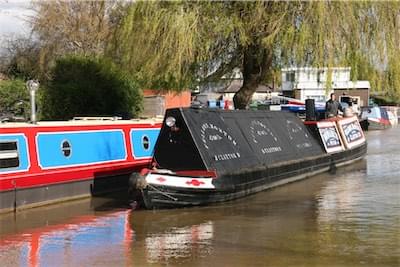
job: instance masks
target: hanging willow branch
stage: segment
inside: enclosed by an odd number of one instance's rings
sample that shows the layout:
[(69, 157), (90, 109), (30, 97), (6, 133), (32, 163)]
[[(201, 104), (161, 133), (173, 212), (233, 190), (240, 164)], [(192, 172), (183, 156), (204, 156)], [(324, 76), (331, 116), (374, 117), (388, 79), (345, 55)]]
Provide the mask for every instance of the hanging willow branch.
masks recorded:
[[(370, 80), (374, 90), (379, 90), (399, 100), (400, 68), (399, 64), (400, 36), (399, 2), (352, 2), (320, 1), (304, 2), (300, 1), (282, 2), (211, 2), (195, 1), (149, 2), (136, 1), (128, 5), (126, 14), (121, 23), (114, 33), (114, 39), (108, 50), (108, 54), (119, 61), (122, 67), (127, 68), (143, 80), (146, 86), (170, 88), (177, 90), (185, 89), (192, 84), (195, 79), (206, 80), (208, 74), (230, 72), (235, 68), (239, 68), (245, 73), (247, 68), (263, 68), (259, 73), (264, 77), (255, 77), (255, 73), (249, 76), (251, 86), (246, 89), (250, 93), (258, 83), (265, 81), (281, 66), (352, 66), (352, 78)], [(246, 65), (244, 61), (246, 53), (255, 58), (248, 62), (254, 62), (257, 66)], [(274, 58), (260, 63), (266, 51)], [(236, 65), (230, 65), (231, 59), (239, 59)], [(220, 71), (227, 66), (231, 68)]]

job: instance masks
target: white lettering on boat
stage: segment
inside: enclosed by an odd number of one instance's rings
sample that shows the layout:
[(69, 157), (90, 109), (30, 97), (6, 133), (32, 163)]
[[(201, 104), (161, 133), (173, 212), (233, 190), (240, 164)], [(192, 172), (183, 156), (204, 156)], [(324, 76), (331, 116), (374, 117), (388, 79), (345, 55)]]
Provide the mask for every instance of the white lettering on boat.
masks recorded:
[(277, 138), (267, 126), (260, 121), (256, 120), (252, 120), (250, 124), (250, 131), (252, 138), (253, 142), (257, 144), (259, 140), (257, 139), (260, 137), (267, 136), (265, 137), (269, 136), (273, 139), (270, 141), (274, 141), (277, 142), (278, 140)]
[(296, 146), (297, 148), (302, 149), (308, 148), (312, 146), (312, 144), (308, 142), (300, 144), (298, 144)]
[(237, 159), (241, 157), (240, 153), (236, 152), (237, 153), (228, 153), (216, 155), (214, 155), (214, 160), (217, 161), (223, 161), (228, 160)]
[(222, 139), (222, 137), (217, 134), (215, 135), (209, 135), (209, 140), (212, 141), (217, 141)]
[(267, 148), (262, 148), (261, 151), (263, 154), (268, 154), (282, 151), (282, 148), (280, 147), (269, 147)]
[(209, 142), (217, 142), (225, 139), (235, 146), (237, 145), (237, 143), (226, 131), (215, 125), (211, 123), (203, 123), (201, 127), (200, 135), (204, 146), (207, 149), (209, 149)]

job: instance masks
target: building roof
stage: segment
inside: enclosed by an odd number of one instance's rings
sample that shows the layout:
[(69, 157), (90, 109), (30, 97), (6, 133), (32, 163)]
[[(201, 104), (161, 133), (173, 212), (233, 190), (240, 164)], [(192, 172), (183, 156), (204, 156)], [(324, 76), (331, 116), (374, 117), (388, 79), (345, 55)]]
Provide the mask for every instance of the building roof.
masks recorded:
[(302, 71), (306, 72), (311, 71), (326, 71), (330, 69), (330, 70), (334, 71), (336, 70), (351, 71), (351, 67), (330, 67), (332, 68), (324, 67), (319, 67), (321, 68), (315, 67), (290, 67), (288, 68), (282, 68), (281, 70), (282, 72), (295, 71)]

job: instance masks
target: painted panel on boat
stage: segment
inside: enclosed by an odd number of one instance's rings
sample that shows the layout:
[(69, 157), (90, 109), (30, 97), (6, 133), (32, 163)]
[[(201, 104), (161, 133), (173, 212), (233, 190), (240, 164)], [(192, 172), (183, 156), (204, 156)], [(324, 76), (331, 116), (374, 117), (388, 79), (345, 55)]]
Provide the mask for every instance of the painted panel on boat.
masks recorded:
[[(231, 126), (228, 122), (228, 118), (223, 118), (220, 112), (216, 111), (184, 109), (183, 114), (187, 123), (188, 128), (206, 165), (211, 169), (221, 170), (223, 172), (228, 172), (232, 170), (254, 166), (260, 164), (259, 160), (256, 155), (252, 152), (241, 131), (240, 127), (237, 125)], [(182, 146), (187, 141), (183, 140)]]
[(327, 153), (331, 153), (343, 151), (344, 149), (343, 141), (341, 140), (340, 135), (335, 122), (329, 121), (322, 121), (324, 122), (319, 122), (317, 123), (318, 131), (321, 137), (321, 139)]
[(308, 128), (304, 126), (303, 122), (298, 118), (295, 114), (287, 112), (275, 112), (273, 116), (272, 123), (274, 125), (275, 129), (283, 139), (286, 139), (288, 144), (289, 144), (297, 155), (297, 158), (313, 156), (317, 156), (321, 155), (325, 153), (321, 145), (312, 135)]
[(0, 168), (0, 174), (6, 173), (10, 173), (24, 171), (28, 170), (30, 166), (30, 163), (28, 155), (27, 139), (26, 138), (23, 134), (4, 134), (0, 135), (0, 142), (16, 142), (17, 144), (17, 150), (19, 163), (17, 167), (9, 168)]
[(107, 131), (66, 132), (44, 133), (38, 133), (37, 138), (37, 142), (39, 165), (43, 168), (51, 168), (77, 166), (109, 162), (121, 160), (125, 160), (127, 156), (126, 148), (123, 131), (119, 130), (110, 130)]
[(225, 116), (224, 120), (229, 129), (235, 128), (240, 129), (243, 139), (243, 144), (248, 144), (251, 152), (257, 159), (251, 161), (254, 162), (258, 162), (258, 164), (263, 164), (263, 162), (272, 163), (274, 159), (277, 160), (280, 158), (281, 154), (286, 155), (287, 153), (280, 139), (278, 139), (279, 136), (273, 131), (272, 131), (267, 122), (259, 118), (250, 116), (241, 116), (242, 114), (238, 114), (238, 116)]
[(132, 129), (130, 133), (132, 148), (133, 157), (137, 159), (146, 158), (151, 158), (153, 155), (154, 146), (155, 146), (160, 130), (161, 129)]
[(276, 131), (274, 125), (272, 116), (265, 114), (261, 115), (257, 113), (251, 114), (241, 113), (243, 114), (238, 114), (229, 118), (225, 117), (225, 121), (230, 128), (240, 128), (244, 137), (254, 153), (260, 161), (261, 165), (263, 163), (271, 164), (277, 162), (296, 158), (296, 155), (287, 140), (283, 138), (282, 134)]
[(349, 149), (362, 144), (365, 142), (365, 138), (362, 130), (358, 120), (356, 116), (348, 118), (347, 118), (337, 121), (337, 124), (343, 139), (345, 146)]
[(287, 112), (282, 112), (248, 111), (237, 113), (221, 113), (222, 117), (229, 128), (239, 128), (253, 152), (257, 157), (261, 164), (265, 163), (270, 164), (291, 160), (295, 160), (301, 157), (321, 155), (323, 151), (320, 144), (315, 140), (307, 128), (303, 124), (294, 114)]
[(304, 156), (313, 156), (322, 154), (321, 146), (312, 136), (308, 130), (303, 124), (294, 114), (286, 112), (273, 112), (248, 111), (237, 113), (222, 113), (225, 122), (229, 128), (239, 128), (241, 132), (252, 150), (259, 160), (261, 164), (272, 164), (284, 161), (295, 160)]

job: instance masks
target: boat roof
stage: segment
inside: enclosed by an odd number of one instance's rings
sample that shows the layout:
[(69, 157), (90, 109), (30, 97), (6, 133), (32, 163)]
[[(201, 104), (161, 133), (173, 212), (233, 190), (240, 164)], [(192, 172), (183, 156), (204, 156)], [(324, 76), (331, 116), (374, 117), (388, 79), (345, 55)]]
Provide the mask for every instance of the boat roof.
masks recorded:
[(155, 124), (162, 123), (163, 117), (156, 117), (154, 118), (142, 119), (120, 120), (119, 119), (115, 120), (107, 119), (108, 120), (102, 119), (77, 119), (66, 121), (38, 121), (37, 123), (33, 124), (29, 122), (4, 122), (0, 123), (0, 128), (4, 128), (27, 127), (41, 127), (64, 126), (82, 126), (105, 125), (115, 125), (138, 124), (149, 124), (153, 125)]

